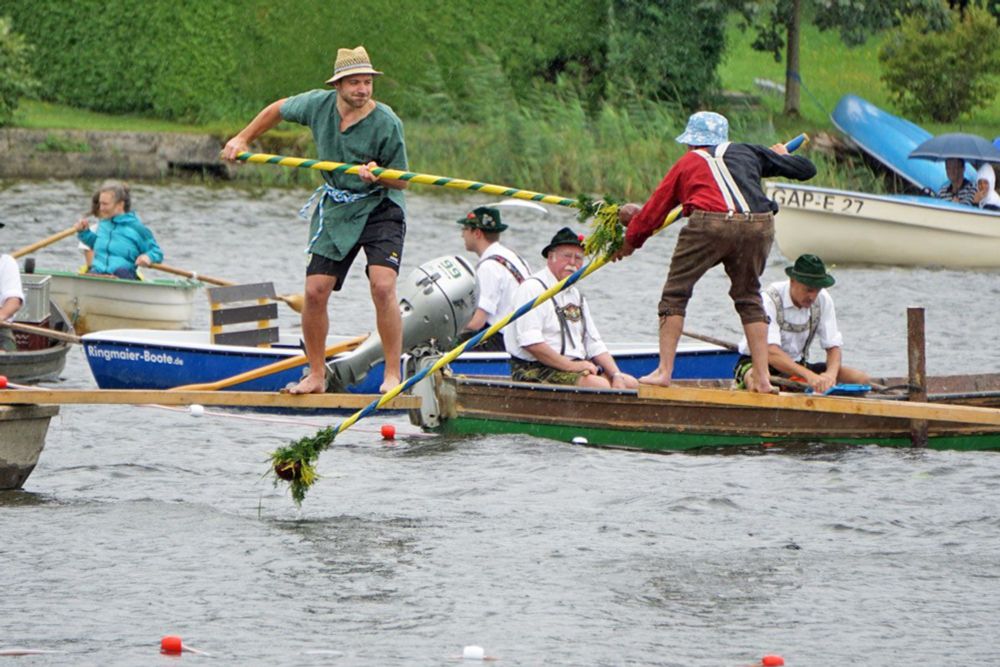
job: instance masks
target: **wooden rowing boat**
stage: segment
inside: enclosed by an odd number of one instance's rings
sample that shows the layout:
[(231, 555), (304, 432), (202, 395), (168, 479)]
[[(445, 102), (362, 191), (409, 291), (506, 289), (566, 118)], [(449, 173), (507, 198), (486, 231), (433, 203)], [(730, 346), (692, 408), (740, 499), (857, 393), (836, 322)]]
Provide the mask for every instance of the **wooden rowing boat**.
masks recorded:
[(943, 449), (984, 450), (1000, 448), (1000, 374), (938, 377), (928, 381), (929, 403), (909, 403), (901, 400), (853, 399), (799, 395), (765, 396), (730, 390), (721, 382), (678, 383), (668, 390), (643, 387), (638, 391), (584, 389), (551, 385), (518, 383), (505, 379), (438, 375), (433, 379), (436, 406), (423, 391), (424, 408), (411, 412), (411, 421), (427, 428), (458, 434), (522, 433), (561, 441), (651, 451), (663, 451), (771, 445), (777, 443), (839, 443), (902, 446), (910, 445), (911, 419), (919, 416), (933, 419), (928, 426), (928, 447)]
[(21, 488), (35, 467), (45, 443), (45, 439), (51, 418), (58, 413), (59, 407), (51, 405), (31, 406), (8, 406), (0, 405), (0, 490)]
[[(64, 340), (57, 340), (38, 333), (15, 331), (15, 337), (18, 347), (17, 351), (6, 353), (0, 352), (0, 374), (12, 382), (27, 383), (57, 380), (64, 369), (70, 344)], [(49, 301), (49, 315), (44, 321), (34, 324), (40, 328), (66, 334), (74, 334), (73, 329), (64, 313), (54, 302)]]
[(136, 281), (62, 271), (37, 270), (36, 273), (50, 276), (50, 296), (66, 312), (77, 331), (83, 333), (119, 328), (135, 328), (176, 330), (189, 327), (194, 311), (194, 298), (203, 284), (199, 281), (186, 279), (176, 280), (152, 279)]

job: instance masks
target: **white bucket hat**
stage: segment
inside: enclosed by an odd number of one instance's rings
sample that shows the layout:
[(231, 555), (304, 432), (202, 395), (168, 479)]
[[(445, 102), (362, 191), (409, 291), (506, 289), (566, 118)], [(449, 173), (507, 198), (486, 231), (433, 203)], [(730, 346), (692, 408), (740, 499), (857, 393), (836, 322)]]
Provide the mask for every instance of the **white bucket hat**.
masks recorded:
[(690, 115), (685, 131), (676, 138), (676, 142), (692, 146), (715, 146), (728, 141), (728, 122), (726, 118), (717, 112), (701, 111)]

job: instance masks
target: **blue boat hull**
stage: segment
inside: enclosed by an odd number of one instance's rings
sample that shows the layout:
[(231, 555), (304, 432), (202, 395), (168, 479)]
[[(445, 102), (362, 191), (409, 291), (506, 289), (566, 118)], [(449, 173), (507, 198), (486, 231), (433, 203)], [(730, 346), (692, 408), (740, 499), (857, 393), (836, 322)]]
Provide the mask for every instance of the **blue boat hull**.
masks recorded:
[[(273, 348), (269, 350), (220, 346), (189, 346), (95, 337), (98, 333), (85, 337), (84, 351), (97, 384), (101, 389), (167, 389), (183, 385), (213, 382), (256, 369), (300, 353), (298, 348)], [(706, 346), (700, 349), (679, 351), (675, 364), (674, 377), (679, 379), (730, 378), (738, 354), (723, 349)], [(504, 353), (479, 353), (471, 352), (452, 362), (451, 367), (456, 374), (479, 376), (488, 375), (510, 376), (509, 359)], [(638, 376), (648, 373), (658, 364), (656, 348), (630, 348), (612, 351), (623, 372)], [(299, 366), (228, 387), (229, 390), (275, 392), (300, 379), (303, 369)], [(351, 393), (376, 394), (382, 381), (384, 367), (380, 362), (366, 376), (362, 382), (347, 388)]]
[[(918, 189), (928, 188), (936, 193), (948, 179), (943, 162), (908, 158), (909, 153), (933, 135), (916, 124), (888, 113), (871, 103), (855, 95), (845, 95), (838, 102), (830, 117), (834, 125), (858, 145), (861, 149)], [(967, 165), (966, 177), (974, 181), (976, 171)]]

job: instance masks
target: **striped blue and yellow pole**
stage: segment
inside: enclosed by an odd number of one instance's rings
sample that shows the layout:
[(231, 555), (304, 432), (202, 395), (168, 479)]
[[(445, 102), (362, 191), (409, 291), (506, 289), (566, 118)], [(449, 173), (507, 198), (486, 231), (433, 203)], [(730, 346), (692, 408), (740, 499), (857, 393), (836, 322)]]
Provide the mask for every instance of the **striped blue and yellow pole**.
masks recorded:
[[(300, 505), (309, 488), (316, 480), (315, 462), (321, 452), (329, 447), (338, 435), (360, 420), (372, 414), (401, 393), (409, 389), (432, 373), (436, 372), (482, 341), (489, 338), (517, 319), (604, 266), (610, 261), (609, 255), (601, 255), (569, 276), (550, 287), (533, 300), (524, 304), (486, 329), (452, 349), (431, 366), (420, 371), (351, 416), (335, 427), (327, 427), (311, 437), (306, 437), (271, 454), (272, 467), (278, 477), (289, 482), (294, 501)], [(681, 215), (682, 209), (679, 205), (669, 213), (663, 222), (652, 234), (657, 234), (674, 222)], [(801, 146), (808, 138), (803, 133), (787, 143), (786, 147), (791, 152)], [(515, 196), (505, 191), (504, 196)], [(399, 176), (386, 174), (392, 179)]]
[[(555, 195), (551, 195), (499, 185), (380, 167), (374, 167), (371, 172), (380, 177), (436, 186), (465, 190), (568, 207), (576, 207), (578, 204), (576, 200)], [(289, 167), (303, 168), (347, 174), (357, 174), (360, 165), (259, 153), (241, 152), (236, 157), (240, 160), (251, 163), (272, 164)]]
[[(315, 462), (320, 452), (329, 447), (337, 436), (358, 421), (372, 414), (401, 393), (409, 389), (432, 373), (436, 372), (482, 341), (492, 336), (509, 324), (602, 267), (609, 262), (608, 256), (604, 254), (546, 290), (533, 300), (524, 304), (486, 329), (452, 349), (431, 366), (415, 374), (345, 420), (336, 427), (327, 427), (311, 437), (304, 438), (271, 454), (272, 467), (277, 475), (290, 483), (293, 499), (300, 505), (308, 489), (316, 479)], [(680, 216), (681, 207), (676, 207), (653, 234), (659, 233)]]

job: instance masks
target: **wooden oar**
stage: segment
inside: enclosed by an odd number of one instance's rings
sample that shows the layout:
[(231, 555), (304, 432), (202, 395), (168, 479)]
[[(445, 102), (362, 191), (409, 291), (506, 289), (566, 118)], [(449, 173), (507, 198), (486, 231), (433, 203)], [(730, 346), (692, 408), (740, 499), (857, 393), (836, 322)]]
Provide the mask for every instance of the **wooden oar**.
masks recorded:
[(34, 252), (38, 250), (76, 233), (76, 228), (74, 226), (69, 228), (37, 242), (14, 251), (9, 254), (16, 259)]
[(15, 331), (20, 331), (26, 333), (35, 334), (58, 340), (76, 344), (80, 344), (82, 341), (81, 337), (75, 335), (17, 322), (4, 322), (0, 321), (0, 327), (8, 328)]
[(734, 390), (682, 387), (663, 387), (651, 385), (639, 385), (638, 398), (694, 403), (795, 410), (843, 414), (863, 415), (911, 420), (915, 419), (972, 424), (1000, 426), (1000, 409), (906, 401), (891, 401), (869, 398), (854, 398), (782, 393), (777, 395)]
[[(164, 390), (111, 390), (89, 389), (77, 390), (67, 389), (63, 390), (30, 388), (22, 390), (0, 390), (0, 404), (13, 405), (120, 404), (135, 405), (151, 404), (166, 405), (201, 405), (261, 407), (346, 409), (356, 409), (370, 402), (374, 396), (361, 394), (317, 394), (295, 395), (272, 392), (228, 392), (194, 391), (175, 392)], [(396, 398), (389, 407), (396, 409), (414, 409), (420, 407), (420, 397), (409, 395)]]
[[(738, 345), (734, 343), (703, 334), (684, 330), (681, 335), (715, 345), (736, 352), (740, 351)], [(792, 388), (808, 388), (808, 384), (772, 375), (769, 379), (775, 384)], [(874, 382), (869, 382), (868, 385), (874, 390), (878, 392), (887, 392), (891, 388)]]
[(732, 351), (738, 351), (738, 345), (733, 343), (709, 336), (685, 330), (682, 331), (682, 335), (698, 340), (719, 346)]
[[(168, 391), (214, 391), (300, 366), (307, 364), (307, 357), (303, 355), (297, 355), (262, 367), (213, 382), (180, 386), (169, 389)], [(354, 349), (370, 336), (370, 334), (363, 334), (327, 347), (324, 352), (326, 358)]]
[[(220, 286), (232, 286), (236, 284), (232, 281), (227, 280), (204, 275), (196, 272), (178, 268), (160, 263), (150, 264), (150, 268), (177, 275), (201, 281), (207, 283)], [(275, 297), (276, 300), (284, 302), (290, 307), (297, 312), (302, 312), (305, 297), (301, 294), (294, 295), (280, 295)]]

